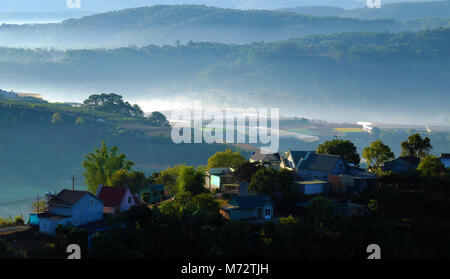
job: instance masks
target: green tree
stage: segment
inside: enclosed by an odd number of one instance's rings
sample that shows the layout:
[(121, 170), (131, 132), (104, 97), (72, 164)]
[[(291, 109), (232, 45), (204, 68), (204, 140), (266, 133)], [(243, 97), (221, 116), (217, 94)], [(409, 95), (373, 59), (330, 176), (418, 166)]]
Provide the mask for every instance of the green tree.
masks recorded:
[(150, 116), (147, 117), (147, 119), (150, 123), (155, 124), (158, 126), (164, 126), (168, 127), (170, 126), (169, 122), (165, 116), (161, 113), (157, 111), (153, 112), (152, 112)]
[(177, 165), (171, 168), (168, 168), (155, 175), (152, 175), (153, 184), (163, 184), (169, 193), (172, 195), (176, 194), (178, 192), (177, 185), (177, 179), (181, 169), (186, 166), (184, 165)]
[(381, 140), (377, 140), (373, 142), (372, 142), (370, 146), (364, 148), (363, 151), (362, 155), (368, 162), (369, 167), (373, 167), (377, 168), (377, 169), (381, 167), (383, 163), (395, 157), (389, 146), (385, 145)]
[(232, 174), (240, 181), (245, 181), (250, 182), (252, 176), (260, 169), (265, 168), (258, 163), (260, 162), (253, 162), (251, 163), (247, 161), (245, 163), (238, 167), (234, 173)]
[(59, 112), (55, 112), (52, 116), (51, 123), (55, 124), (63, 122), (63, 119), (60, 113)]
[(82, 163), (83, 168), (84, 166), (85, 171), (83, 174), (85, 178), (85, 183), (91, 193), (96, 193), (99, 184), (103, 184), (106, 185), (108, 181), (117, 170), (125, 169), (129, 171), (134, 164), (132, 161), (126, 160), (126, 156), (123, 154), (119, 154), (119, 150), (117, 146), (114, 146), (109, 150), (104, 141), (102, 141), (100, 148), (95, 148), (95, 151), (85, 156), (85, 159)]
[(215, 154), (208, 159), (207, 168), (207, 170), (214, 168), (228, 167), (233, 168), (237, 168), (243, 164), (247, 161), (244, 156), (243, 156), (238, 152), (233, 152), (232, 149), (227, 149), (227, 150), (215, 153)]
[(205, 188), (203, 187), (204, 181), (204, 173), (198, 170), (191, 166), (183, 166), (179, 172), (176, 180), (177, 188), (179, 192), (183, 192), (187, 191), (195, 195), (205, 192)]
[(143, 117), (144, 114), (142, 110), (137, 104), (133, 105), (129, 103), (124, 101), (122, 96), (114, 93), (108, 94), (96, 94), (92, 95), (87, 99), (83, 102), (83, 106), (92, 109), (99, 111), (111, 113), (116, 113), (136, 117)]
[(418, 173), (420, 178), (423, 183), (429, 186), (437, 186), (445, 181), (446, 175), (446, 171), (447, 171), (445, 167), (439, 159), (431, 155), (429, 155), (422, 158), (417, 168)]
[(407, 141), (402, 142), (401, 144), (402, 152), (402, 156), (411, 156), (409, 155), (415, 156), (419, 158), (421, 158), (428, 155), (430, 150), (432, 149), (432, 145), (430, 144), (430, 140), (428, 137), (422, 138), (420, 134), (414, 134), (410, 136), (409, 136)]
[(144, 173), (140, 171), (130, 171), (126, 169), (120, 169), (115, 171), (111, 177), (107, 179), (107, 185), (115, 187), (128, 187), (131, 193), (135, 194), (139, 193), (142, 189), (146, 187), (150, 184)]
[(347, 163), (351, 163), (355, 165), (359, 165), (360, 161), (360, 157), (358, 153), (357, 154), (357, 149), (355, 145), (351, 141), (347, 140), (334, 139), (330, 141), (326, 141), (318, 146), (316, 152), (320, 154), (325, 154), (336, 155), (340, 156), (343, 161)]
[(256, 171), (251, 178), (248, 190), (260, 194), (265, 194), (270, 195), (277, 205), (280, 205), (280, 201), (279, 197), (276, 193), (280, 193), (284, 196), (290, 195), (292, 180), (293, 182), (293, 176), (292, 172), (284, 169), (280, 171), (272, 168), (261, 168)]

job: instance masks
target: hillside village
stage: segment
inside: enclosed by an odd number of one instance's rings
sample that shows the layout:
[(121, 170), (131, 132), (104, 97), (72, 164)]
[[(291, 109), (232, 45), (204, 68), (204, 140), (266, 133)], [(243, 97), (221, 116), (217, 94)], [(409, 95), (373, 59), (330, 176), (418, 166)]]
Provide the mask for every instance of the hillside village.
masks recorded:
[[(118, 170), (116, 178), (108, 179), (109, 185), (88, 186), (88, 191), (65, 189), (57, 193), (46, 193), (44, 200), (38, 201), (28, 221), (29, 229), (11, 230), (6, 234), (7, 239), (27, 232), (58, 239), (70, 239), (74, 237), (85, 244), (88, 251), (92, 251), (95, 242), (117, 230), (123, 230), (135, 217), (138, 223), (144, 222), (146, 214), (154, 215), (155, 210), (167, 218), (195, 218), (199, 213), (204, 222), (238, 224), (257, 234), (264, 234), (268, 226), (285, 226), (287, 222), (312, 222), (321, 226), (333, 220), (371, 220), (380, 223), (380, 219), (365, 219), (376, 218), (396, 219), (383, 199), (391, 196), (394, 190), (400, 203), (409, 201), (401, 201), (403, 195), (433, 195), (432, 201), (440, 205), (426, 205), (433, 207), (448, 206), (449, 168), (450, 154), (441, 154), (439, 158), (426, 155), (431, 146), (411, 150), (411, 154), (395, 158), (388, 152), (377, 154), (378, 158), (386, 155), (382, 163), (373, 161), (366, 170), (348, 161), (352, 154), (336, 155), (323, 153), (320, 146), (317, 151), (298, 151), (288, 150), (282, 153), (266, 154), (254, 153), (247, 159), (238, 153), (231, 150), (216, 153), (209, 159), (207, 168), (196, 168), (182, 165), (157, 173), (145, 180), (145, 175), (137, 180), (138, 172)], [(348, 144), (344, 141), (335, 139), (323, 145)], [(410, 226), (409, 218), (402, 218), (403, 225)], [(83, 164), (89, 173), (88, 164), (85, 160)], [(370, 158), (366, 149), (363, 156)], [(103, 144), (101, 149), (108, 151), (107, 147)], [(436, 173), (436, 168), (440, 168), (441, 173)], [(185, 213), (192, 217), (183, 217)]]

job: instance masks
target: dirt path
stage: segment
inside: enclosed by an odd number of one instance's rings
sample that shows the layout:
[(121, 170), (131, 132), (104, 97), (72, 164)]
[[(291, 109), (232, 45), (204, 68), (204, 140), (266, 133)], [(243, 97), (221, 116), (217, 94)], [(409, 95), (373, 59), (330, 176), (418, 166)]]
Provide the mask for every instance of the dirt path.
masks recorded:
[(2, 227), (0, 227), (0, 235), (5, 234), (14, 233), (12, 232), (22, 231), (30, 228), (29, 227), (28, 225), (22, 225), (20, 226)]

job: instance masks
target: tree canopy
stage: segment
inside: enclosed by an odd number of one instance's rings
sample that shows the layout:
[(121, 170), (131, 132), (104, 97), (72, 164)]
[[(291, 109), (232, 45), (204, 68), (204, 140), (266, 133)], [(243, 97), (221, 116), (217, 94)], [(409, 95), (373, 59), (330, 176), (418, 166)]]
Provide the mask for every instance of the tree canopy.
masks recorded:
[(137, 104), (133, 105), (129, 103), (124, 101), (122, 96), (114, 93), (108, 94), (95, 94), (90, 96), (83, 102), (83, 106), (88, 108), (110, 113), (116, 113), (134, 117), (143, 117), (144, 114), (141, 108)]
[(372, 142), (370, 146), (364, 148), (362, 156), (367, 160), (369, 167), (373, 167), (372, 166), (377, 168), (381, 167), (383, 163), (395, 157), (389, 146), (385, 145), (381, 140), (377, 140), (373, 142)]
[(151, 113), (147, 118), (148, 121), (157, 125), (158, 126), (165, 126), (167, 127), (171, 125), (165, 116), (165, 115), (157, 111), (155, 111)]
[(111, 177), (107, 179), (107, 185), (115, 187), (125, 187), (129, 188), (129, 189), (132, 194), (136, 194), (140, 192), (143, 188), (147, 187), (150, 183), (143, 172), (139, 171), (132, 171), (125, 169), (119, 169), (114, 172)]
[(414, 134), (410, 136), (409, 136), (407, 141), (405, 141), (401, 143), (402, 152), (402, 156), (406, 156), (410, 155), (415, 156), (419, 158), (422, 158), (428, 155), (430, 150), (432, 149), (432, 146), (428, 137), (422, 138), (420, 134)]
[(126, 157), (124, 154), (120, 154), (117, 146), (114, 146), (109, 149), (103, 140), (100, 148), (95, 148), (93, 153), (89, 153), (89, 154), (85, 156), (85, 160), (82, 163), (83, 168), (84, 166), (85, 171), (83, 174), (85, 178), (85, 182), (90, 192), (95, 194), (99, 185), (101, 184), (106, 185), (109, 179), (111, 179), (116, 171), (120, 170), (124, 170), (129, 171), (134, 164), (134, 163), (126, 159)]
[(207, 170), (214, 168), (228, 167), (231, 168), (237, 168), (243, 164), (247, 161), (245, 157), (243, 156), (238, 152), (233, 152), (232, 149), (228, 149), (224, 151), (220, 151), (216, 153), (208, 159)]
[(347, 163), (351, 163), (355, 165), (359, 165), (360, 161), (360, 157), (358, 153), (355, 145), (349, 140), (334, 139), (330, 141), (326, 141), (318, 146), (316, 152), (320, 154), (327, 154), (336, 155), (340, 156), (343, 161)]

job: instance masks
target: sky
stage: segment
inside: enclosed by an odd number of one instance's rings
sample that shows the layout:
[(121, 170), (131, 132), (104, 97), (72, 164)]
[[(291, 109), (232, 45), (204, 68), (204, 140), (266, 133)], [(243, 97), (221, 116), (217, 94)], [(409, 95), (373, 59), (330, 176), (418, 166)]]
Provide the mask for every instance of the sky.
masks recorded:
[[(292, 7), (299, 6), (309, 6), (313, 5), (318, 6), (334, 6), (348, 9), (365, 7), (367, 0), (0, 0), (0, 12), (17, 11), (66, 11), (75, 10), (68, 8), (67, 1), (75, 3), (80, 2), (80, 8), (76, 10), (95, 11), (105, 11), (150, 5), (159, 4), (202, 4), (210, 6), (215, 6), (229, 8), (252, 9), (252, 8), (261, 9), (271, 9)], [(381, 4), (395, 2), (424, 2), (432, 0), (380, 0)]]

